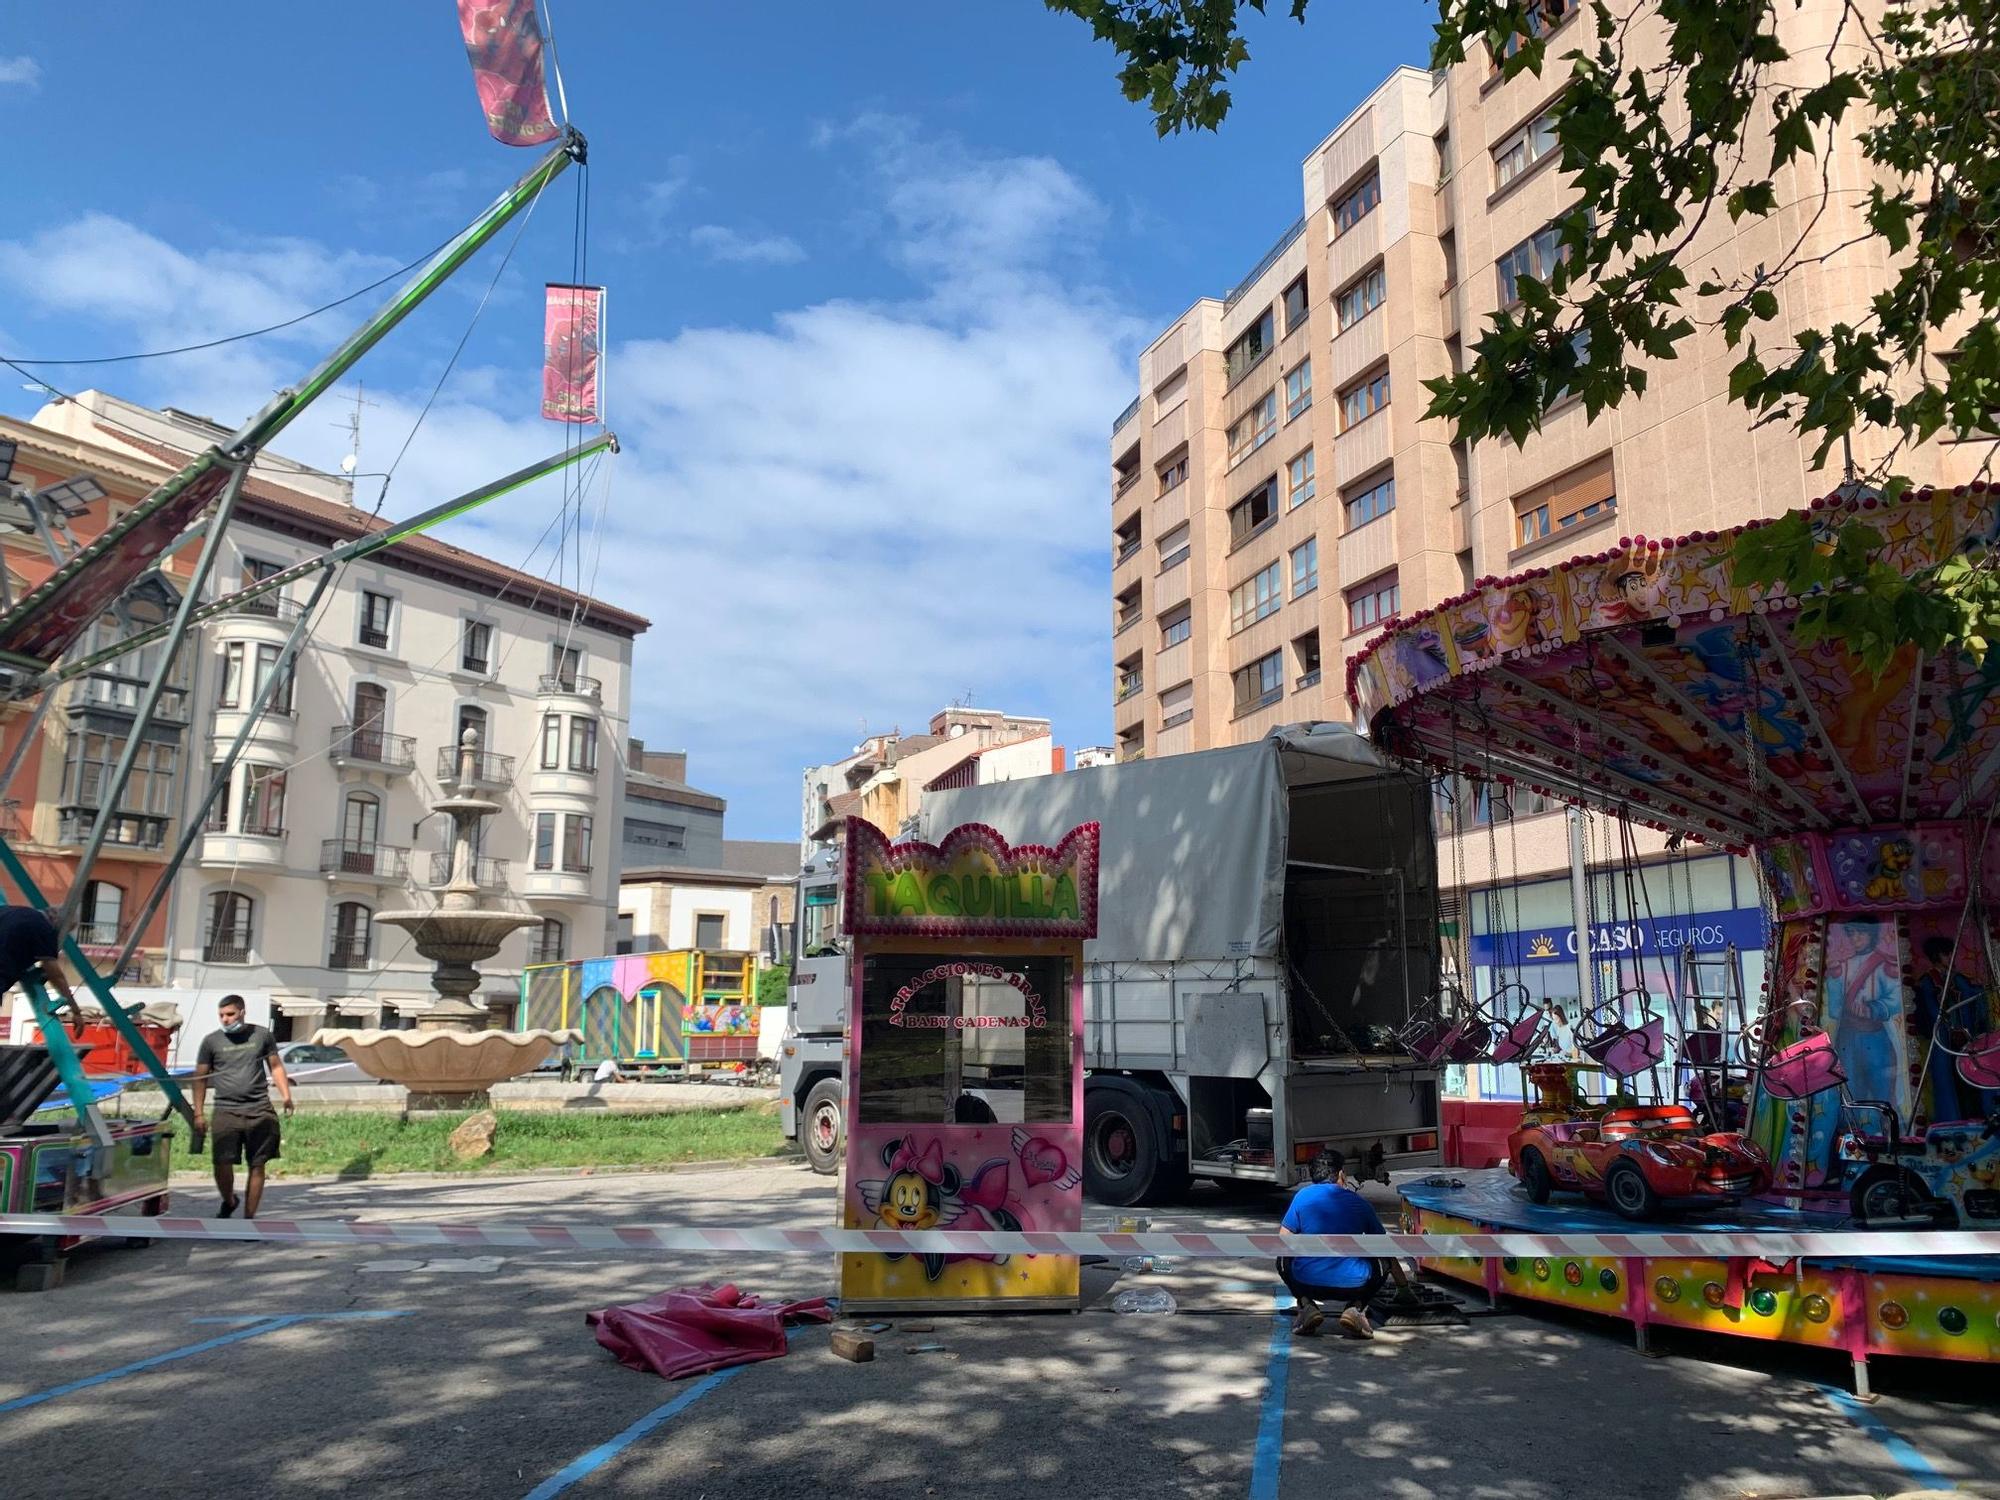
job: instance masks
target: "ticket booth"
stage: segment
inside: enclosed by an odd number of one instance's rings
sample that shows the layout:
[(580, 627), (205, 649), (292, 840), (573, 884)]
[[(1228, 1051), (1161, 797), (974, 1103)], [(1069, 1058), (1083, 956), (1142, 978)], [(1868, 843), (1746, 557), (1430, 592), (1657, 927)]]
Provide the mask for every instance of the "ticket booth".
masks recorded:
[[(843, 921), (853, 952), (845, 1079), (847, 1131), (843, 1219), (846, 1228), (1074, 1231), (1082, 1228), (1082, 946), (1096, 928), (1098, 824), (1074, 828), (1055, 848), (1009, 845), (982, 824), (957, 827), (939, 844), (892, 844), (869, 823), (848, 820)], [(1079, 1308), (1079, 1262), (1075, 1256), (859, 1253), (842, 1256), (842, 1308), (857, 1312)]]

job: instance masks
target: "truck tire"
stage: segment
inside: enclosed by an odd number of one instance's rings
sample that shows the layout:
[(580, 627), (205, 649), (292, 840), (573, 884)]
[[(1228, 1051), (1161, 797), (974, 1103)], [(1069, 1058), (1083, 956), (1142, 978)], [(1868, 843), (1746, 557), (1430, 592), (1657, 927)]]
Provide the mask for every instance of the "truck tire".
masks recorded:
[(834, 1175), (839, 1171), (844, 1155), (844, 1100), (841, 1079), (834, 1077), (820, 1079), (807, 1091), (800, 1115), (799, 1137), (807, 1162), (817, 1174)]
[(1098, 1203), (1122, 1207), (1157, 1200), (1185, 1182), (1185, 1168), (1171, 1159), (1171, 1142), (1151, 1092), (1143, 1084), (1126, 1078), (1107, 1078), (1086, 1088), (1083, 1174), (1086, 1194)]

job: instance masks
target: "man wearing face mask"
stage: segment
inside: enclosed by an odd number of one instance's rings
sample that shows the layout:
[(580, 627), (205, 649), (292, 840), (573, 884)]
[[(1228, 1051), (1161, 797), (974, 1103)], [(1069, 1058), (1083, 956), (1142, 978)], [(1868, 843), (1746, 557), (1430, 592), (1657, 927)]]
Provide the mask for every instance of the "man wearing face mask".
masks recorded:
[[(200, 1045), (191, 1088), (195, 1130), (211, 1132), (214, 1178), (221, 1197), (219, 1217), (231, 1217), (239, 1203), (234, 1187), (234, 1166), (241, 1159), (248, 1169), (243, 1205), (246, 1218), (254, 1218), (260, 1206), (268, 1162), (280, 1156), (280, 1126), (269, 1095), (274, 1084), (288, 1116), (293, 1108), (291, 1087), (269, 1029), (247, 1023), (245, 1002), (239, 994), (223, 997), (218, 1007), (221, 1029), (209, 1034)], [(212, 1082), (216, 1095), (213, 1121), (204, 1112), (205, 1097)]]

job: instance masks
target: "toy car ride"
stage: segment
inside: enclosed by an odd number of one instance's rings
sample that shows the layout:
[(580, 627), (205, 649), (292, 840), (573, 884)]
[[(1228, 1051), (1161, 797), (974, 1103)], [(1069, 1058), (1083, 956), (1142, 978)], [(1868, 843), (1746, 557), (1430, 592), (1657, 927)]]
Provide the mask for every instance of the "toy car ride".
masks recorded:
[(1983, 1121), (1938, 1122), (1905, 1137), (1894, 1107), (1874, 1101), (1849, 1101), (1849, 1118), (1875, 1116), (1881, 1133), (1851, 1130), (1840, 1139), (1840, 1158), (1847, 1165), (1851, 1216), (1860, 1227), (1987, 1228), (2000, 1223), (2000, 1110)]
[(1686, 1106), (1587, 1101), (1580, 1094), (1578, 1074), (1587, 1070), (1574, 1064), (1549, 1063), (1526, 1069), (1537, 1097), (1509, 1139), (1509, 1167), (1534, 1203), (1545, 1203), (1555, 1190), (1573, 1191), (1604, 1200), (1623, 1217), (1645, 1220), (1669, 1205), (1725, 1205), (1764, 1191), (1770, 1183), (1770, 1165), (1764, 1153), (1738, 1133), (1704, 1131)]

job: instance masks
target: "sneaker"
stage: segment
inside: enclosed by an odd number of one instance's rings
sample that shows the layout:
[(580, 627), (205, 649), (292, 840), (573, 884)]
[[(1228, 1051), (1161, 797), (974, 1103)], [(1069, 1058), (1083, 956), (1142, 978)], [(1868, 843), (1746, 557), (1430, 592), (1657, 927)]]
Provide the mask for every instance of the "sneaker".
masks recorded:
[(218, 1217), (226, 1219), (233, 1216), (239, 1201), (237, 1197), (232, 1196), (221, 1201), (218, 1212)]
[(1315, 1301), (1300, 1296), (1297, 1300), (1297, 1305), (1292, 1331), (1295, 1336), (1310, 1336), (1317, 1333), (1324, 1319), (1323, 1311)]
[(1361, 1339), (1373, 1339), (1374, 1332), (1364, 1309), (1358, 1306), (1349, 1306), (1339, 1316), (1338, 1321), (1343, 1329), (1354, 1337)]

